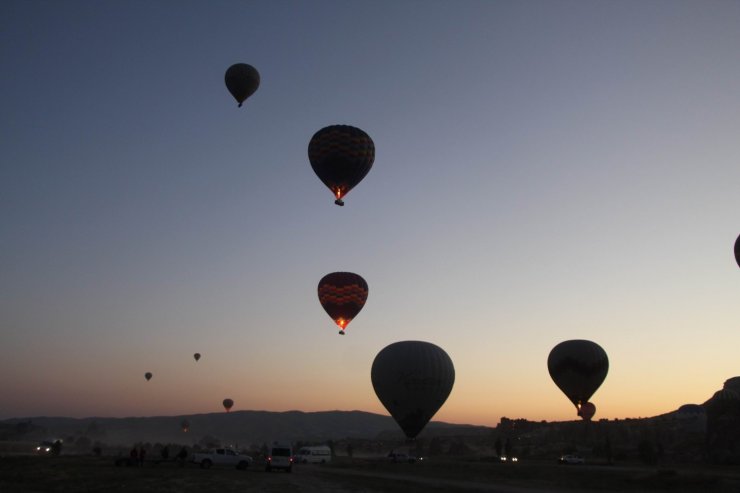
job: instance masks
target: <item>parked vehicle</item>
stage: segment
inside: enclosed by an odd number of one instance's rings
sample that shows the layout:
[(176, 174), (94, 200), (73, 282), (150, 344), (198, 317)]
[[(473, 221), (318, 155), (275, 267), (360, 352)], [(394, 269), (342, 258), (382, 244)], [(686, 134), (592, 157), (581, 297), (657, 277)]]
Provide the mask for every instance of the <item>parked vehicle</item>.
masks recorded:
[(568, 454), (570, 455), (565, 455), (561, 456), (558, 462), (562, 464), (570, 465), (583, 464), (585, 463), (585, 459), (578, 455), (572, 454)]
[(282, 469), (289, 473), (292, 471), (293, 458), (292, 445), (288, 442), (281, 442), (275, 441), (271, 445), (267, 459), (267, 463), (265, 469), (267, 472)]
[(238, 453), (231, 449), (220, 448), (215, 450), (203, 453), (194, 453), (191, 458), (191, 462), (199, 464), (201, 468), (207, 469), (215, 465), (223, 465), (232, 466), (242, 470), (247, 469), (253, 461), (252, 457)]
[(295, 463), (327, 463), (331, 462), (331, 451), (330, 447), (323, 445), (325, 446), (309, 446), (303, 447), (295, 454)]

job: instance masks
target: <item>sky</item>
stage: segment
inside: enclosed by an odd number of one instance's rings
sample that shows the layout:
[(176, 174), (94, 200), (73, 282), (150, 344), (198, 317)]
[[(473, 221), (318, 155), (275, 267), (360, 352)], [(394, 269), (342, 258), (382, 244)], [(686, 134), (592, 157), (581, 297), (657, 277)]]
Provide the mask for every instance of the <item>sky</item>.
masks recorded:
[[(576, 419), (574, 408), (549, 377), (546, 361), (551, 348), (565, 339), (589, 339), (603, 346), (610, 359), (609, 375), (593, 397), (597, 418), (648, 417), (707, 400), (729, 378), (740, 374), (740, 274), (732, 249), (740, 230), (740, 96), (740, 1), (478, 1), (404, 0), (224, 1), (71, 1), (6, 0), (0, 6), (0, 419), (35, 416), (146, 416), (220, 412), (223, 398), (235, 400), (234, 410), (358, 410), (387, 414), (373, 391), (369, 370), (378, 351), (397, 340), (423, 340), (441, 346), (455, 363), (456, 385), (434, 420), (495, 426), (502, 416), (546, 421)], [(358, 126), (373, 138), (377, 154), (371, 171), (338, 208), (310, 166), (306, 148), (314, 132), (333, 123)], [(367, 304), (342, 337), (317, 300), (317, 281), (330, 271), (355, 271), (370, 284)], [(252, 64), (262, 74), (259, 90), (239, 109), (224, 85), (224, 70), (237, 62)]]

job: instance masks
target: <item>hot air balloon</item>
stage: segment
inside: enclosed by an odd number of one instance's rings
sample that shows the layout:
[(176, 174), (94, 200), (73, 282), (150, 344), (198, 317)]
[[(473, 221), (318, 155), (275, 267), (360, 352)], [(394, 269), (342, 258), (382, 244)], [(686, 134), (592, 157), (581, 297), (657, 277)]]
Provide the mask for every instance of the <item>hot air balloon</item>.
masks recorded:
[(591, 419), (594, 415), (596, 411), (596, 408), (594, 404), (590, 402), (584, 402), (578, 410), (578, 415), (585, 421), (591, 421)]
[(145, 378), (148, 382), (152, 377), (152, 373), (150, 372), (146, 372), (145, 374)]
[(225, 399), (224, 399), (222, 405), (228, 413), (233, 406), (235, 402), (231, 399), (227, 399), (229, 398)]
[(380, 351), (372, 364), (371, 377), (373, 387), (379, 399), (409, 439), (415, 438), (422, 430), (447, 399), (454, 384), (455, 374), (453, 363), (445, 351), (432, 343), (420, 341), (404, 341), (391, 344)]
[(199, 353), (195, 353), (193, 356), (196, 362), (201, 358), (201, 354)]
[(361, 129), (346, 125), (331, 125), (323, 128), (314, 134), (309, 143), (308, 150), (309, 160), (314, 171), (322, 182), (326, 185), (336, 198), (335, 204), (344, 206), (342, 198), (366, 176), (373, 164), (375, 156), (375, 148), (372, 139)]
[(609, 365), (608, 358), (604, 350), (596, 343), (586, 340), (568, 340), (560, 343), (553, 348), (549, 355), (547, 363), (549, 372), (552, 379), (579, 411), (579, 416), (582, 407), (587, 404), (590, 398), (603, 382), (608, 372)]
[(186, 420), (183, 420), (181, 423), (181, 427), (183, 432), (188, 432), (190, 427), (190, 423)]
[(740, 266), (740, 236), (737, 237), (734, 247), (734, 253), (737, 264)]
[(368, 285), (364, 279), (357, 274), (349, 272), (334, 272), (324, 276), (318, 283), (318, 297), (321, 304), (324, 309), (340, 328), (339, 334), (343, 335), (346, 327), (361, 310), (365, 304), (368, 296)]
[(256, 92), (260, 83), (260, 74), (253, 66), (243, 63), (238, 63), (229, 67), (225, 74), (225, 83), (229, 91), (239, 104), (238, 107), (241, 107), (243, 102), (249, 97)]

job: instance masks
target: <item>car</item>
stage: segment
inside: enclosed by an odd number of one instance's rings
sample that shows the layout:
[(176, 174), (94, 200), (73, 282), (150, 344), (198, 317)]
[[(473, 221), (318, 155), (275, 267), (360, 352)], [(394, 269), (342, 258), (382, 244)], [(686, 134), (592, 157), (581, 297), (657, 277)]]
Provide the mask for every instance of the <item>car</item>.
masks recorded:
[(282, 469), (289, 473), (292, 472), (292, 467), (294, 459), (292, 449), (292, 445), (288, 442), (280, 442), (276, 441), (271, 444), (265, 468), (266, 472), (271, 472), (273, 470)]
[(417, 461), (421, 461), (424, 459), (421, 457), (417, 457), (413, 455), (401, 452), (395, 452), (393, 451), (388, 454), (388, 458), (390, 462), (397, 463), (416, 463)]
[(35, 449), (36, 454), (41, 455), (50, 455), (52, 452), (53, 442), (51, 441), (43, 441), (36, 446)]
[(331, 462), (331, 449), (327, 446), (307, 446), (301, 448), (294, 457), (294, 462), (306, 464), (309, 463), (322, 463), (320, 464)]
[(194, 453), (191, 458), (191, 462), (199, 464), (201, 468), (208, 469), (215, 465), (226, 465), (233, 466), (241, 470), (246, 470), (253, 461), (252, 457), (239, 453), (234, 450), (227, 448), (222, 448), (202, 453)]
[(561, 464), (572, 465), (581, 464), (585, 464), (585, 459), (579, 455), (571, 454), (567, 454), (569, 455), (564, 455), (559, 458), (558, 462)]
[(516, 463), (518, 462), (518, 458), (515, 456), (508, 457), (506, 456), (502, 456), (498, 459), (503, 463)]

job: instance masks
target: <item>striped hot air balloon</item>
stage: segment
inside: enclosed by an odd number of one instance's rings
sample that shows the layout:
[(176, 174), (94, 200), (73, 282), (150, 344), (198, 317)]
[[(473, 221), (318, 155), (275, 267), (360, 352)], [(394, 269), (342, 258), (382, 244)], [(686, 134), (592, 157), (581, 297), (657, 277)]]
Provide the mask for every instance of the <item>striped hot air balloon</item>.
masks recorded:
[(324, 309), (340, 329), (339, 334), (343, 334), (347, 326), (363, 308), (367, 300), (369, 291), (367, 282), (357, 274), (349, 272), (334, 272), (324, 276), (318, 283), (318, 296), (320, 303)]

